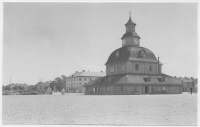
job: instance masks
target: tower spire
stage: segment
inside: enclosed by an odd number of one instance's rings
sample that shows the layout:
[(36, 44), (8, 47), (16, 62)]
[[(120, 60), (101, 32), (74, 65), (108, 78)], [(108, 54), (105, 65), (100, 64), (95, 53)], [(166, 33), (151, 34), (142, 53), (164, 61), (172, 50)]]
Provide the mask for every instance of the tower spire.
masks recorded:
[(129, 11), (129, 16), (131, 19), (131, 13), (133, 12)]

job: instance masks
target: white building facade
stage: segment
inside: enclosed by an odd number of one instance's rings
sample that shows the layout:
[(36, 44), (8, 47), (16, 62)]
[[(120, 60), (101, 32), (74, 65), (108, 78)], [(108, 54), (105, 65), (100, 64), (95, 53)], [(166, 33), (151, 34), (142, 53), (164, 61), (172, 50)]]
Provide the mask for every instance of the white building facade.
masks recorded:
[(73, 93), (83, 93), (85, 92), (85, 88), (82, 86), (89, 82), (95, 79), (100, 77), (104, 77), (106, 74), (107, 73), (100, 71), (102, 72), (88, 72), (90, 71), (86, 72), (84, 69), (82, 72), (77, 72), (77, 71), (73, 74), (68, 77), (67, 76), (66, 83), (66, 92)]

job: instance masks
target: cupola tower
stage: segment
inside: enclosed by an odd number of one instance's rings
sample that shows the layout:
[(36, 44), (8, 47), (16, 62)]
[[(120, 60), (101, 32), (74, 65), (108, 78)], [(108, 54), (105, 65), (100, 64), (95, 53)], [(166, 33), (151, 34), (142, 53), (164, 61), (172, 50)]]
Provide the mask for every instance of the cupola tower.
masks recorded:
[(128, 21), (125, 25), (126, 29), (126, 33), (123, 35), (121, 39), (122, 39), (122, 46), (131, 46), (140, 47), (140, 38), (136, 32), (135, 33), (135, 28), (136, 24), (132, 21), (131, 17), (131, 13), (130, 11), (130, 16)]

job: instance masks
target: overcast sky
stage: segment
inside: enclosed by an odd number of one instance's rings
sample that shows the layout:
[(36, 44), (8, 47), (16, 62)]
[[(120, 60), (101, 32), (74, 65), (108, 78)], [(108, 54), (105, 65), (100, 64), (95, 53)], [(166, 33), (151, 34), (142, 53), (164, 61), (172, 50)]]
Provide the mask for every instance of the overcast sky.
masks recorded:
[(26, 83), (29, 85), (35, 85), (39, 80), (46, 81), (52, 80), (63, 75), (69, 76), (76, 71), (88, 70), (100, 72), (106, 69), (105, 64), (110, 54), (116, 49), (121, 47), (122, 40), (120, 39), (125, 32), (125, 24), (129, 18), (129, 11), (132, 10), (132, 18), (136, 24), (136, 31), (141, 38), (139, 46), (148, 48), (154, 53), (156, 57), (160, 57), (160, 61), (163, 63), (169, 63), (163, 65), (163, 73), (173, 76), (178, 76), (197, 77), (197, 4), (193, 3), (4, 3), (3, 6), (3, 85), (9, 84), (11, 75), (12, 79), (12, 83)]

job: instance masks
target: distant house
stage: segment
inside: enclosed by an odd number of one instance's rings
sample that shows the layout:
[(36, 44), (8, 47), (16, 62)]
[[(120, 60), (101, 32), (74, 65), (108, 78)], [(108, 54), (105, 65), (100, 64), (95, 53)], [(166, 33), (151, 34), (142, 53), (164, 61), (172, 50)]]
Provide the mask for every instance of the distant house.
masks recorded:
[(194, 84), (195, 86), (194, 88), (197, 92), (198, 88), (198, 79), (196, 79), (198, 78), (194, 79)]
[(49, 87), (49, 86), (52, 81), (48, 81), (44, 82), (41, 82), (36, 85), (37, 89), (40, 90), (45, 90), (45, 88)]
[(182, 78), (181, 76), (180, 78), (176, 78), (178, 79), (182, 82), (183, 86), (183, 92), (187, 92), (190, 91), (191, 86), (194, 90), (195, 92), (197, 89), (197, 79), (195, 79), (191, 77), (192, 78), (184, 77)]
[(107, 74), (104, 72), (87, 72), (84, 70), (81, 72), (77, 72), (77, 71), (73, 74), (67, 77), (66, 82), (66, 92), (75, 93), (81, 93), (85, 92), (85, 88), (82, 86), (84, 85), (89, 82), (90, 82), (95, 79), (101, 77), (103, 77)]

